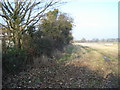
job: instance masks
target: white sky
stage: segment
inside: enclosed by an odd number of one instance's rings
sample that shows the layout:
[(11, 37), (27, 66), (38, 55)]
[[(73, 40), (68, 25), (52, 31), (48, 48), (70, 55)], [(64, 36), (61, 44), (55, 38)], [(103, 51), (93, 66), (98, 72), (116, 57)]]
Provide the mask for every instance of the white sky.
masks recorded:
[(106, 38), (117, 38), (118, 36), (118, 0), (63, 0), (69, 2), (63, 6), (60, 7), (60, 10), (63, 12), (67, 13), (74, 19), (74, 23), (75, 25), (73, 29), (73, 35), (75, 40), (78, 40), (84, 37), (84, 38), (88, 39), (99, 38), (99, 39)]

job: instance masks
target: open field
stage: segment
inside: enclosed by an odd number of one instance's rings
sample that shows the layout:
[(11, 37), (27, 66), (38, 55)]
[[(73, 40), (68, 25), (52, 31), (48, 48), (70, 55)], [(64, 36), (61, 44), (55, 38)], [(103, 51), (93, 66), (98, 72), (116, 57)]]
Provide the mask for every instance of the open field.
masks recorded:
[[(71, 61), (67, 61), (66, 65), (67, 64), (68, 65), (72, 65), (76, 66), (81, 67), (81, 66), (86, 67), (93, 71), (98, 72), (96, 73), (104, 78), (110, 79), (111, 77), (113, 80), (112, 82), (111, 80), (112, 83), (117, 85), (118, 77), (117, 79), (118, 75), (118, 43), (73, 43), (74, 47), (75, 49), (76, 47), (76, 52), (73, 53), (75, 54), (77, 58), (76, 59)], [(114, 82), (114, 79), (115, 79), (116, 77), (116, 82)], [(114, 76), (115, 78), (113, 79)]]
[(80, 44), (75, 46), (79, 47), (77, 46), (81, 47), (79, 52), (78, 52), (80, 56), (81, 54), (81, 58), (80, 58), (76, 61), (82, 61), (87, 64), (85, 65), (89, 67), (89, 68), (103, 71), (104, 71), (104, 73), (108, 74), (108, 72), (111, 73), (109, 72), (116, 74), (118, 74), (118, 44), (116, 43), (78, 43)]
[(72, 45), (70, 45), (65, 48), (65, 51), (62, 56), (58, 59), (50, 61), (48, 65), (46, 66), (42, 66), (39, 68), (31, 68), (26, 72), (22, 72), (18, 75), (8, 79), (8, 81), (10, 84), (7, 83), (5, 84), (9, 86), (7, 87), (29, 87), (47, 88), (45, 87), (52, 88), (80, 88), (78, 87), (85, 88), (117, 88), (118, 86), (118, 47), (117, 43), (83, 43), (75, 44), (75, 43)]
[(117, 58), (118, 56), (118, 44), (116, 43), (80, 43), (80, 45), (85, 46), (86, 46), (95, 50), (96, 50), (102, 54), (104, 54), (111, 57)]

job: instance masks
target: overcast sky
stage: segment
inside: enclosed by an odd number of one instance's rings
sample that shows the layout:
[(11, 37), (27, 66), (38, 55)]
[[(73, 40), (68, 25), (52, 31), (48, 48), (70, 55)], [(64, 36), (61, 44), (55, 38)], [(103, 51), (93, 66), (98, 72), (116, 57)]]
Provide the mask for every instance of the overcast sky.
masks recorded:
[(68, 2), (68, 3), (60, 7), (60, 10), (63, 12), (67, 13), (74, 19), (74, 23), (75, 25), (72, 32), (73, 32), (73, 36), (75, 40), (78, 40), (82, 38), (90, 39), (97, 38), (101, 39), (104, 38), (117, 38), (118, 36), (118, 0), (64, 0)]

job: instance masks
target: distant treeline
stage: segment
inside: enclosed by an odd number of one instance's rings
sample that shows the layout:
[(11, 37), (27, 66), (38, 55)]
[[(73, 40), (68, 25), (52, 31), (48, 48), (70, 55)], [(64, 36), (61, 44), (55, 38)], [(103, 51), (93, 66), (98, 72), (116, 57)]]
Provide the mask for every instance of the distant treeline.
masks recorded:
[(80, 39), (82, 40), (74, 40), (73, 42), (83, 43), (86, 42), (120, 42), (120, 38), (113, 38), (103, 39), (99, 39), (95, 38), (97, 39), (88, 40), (84, 38)]

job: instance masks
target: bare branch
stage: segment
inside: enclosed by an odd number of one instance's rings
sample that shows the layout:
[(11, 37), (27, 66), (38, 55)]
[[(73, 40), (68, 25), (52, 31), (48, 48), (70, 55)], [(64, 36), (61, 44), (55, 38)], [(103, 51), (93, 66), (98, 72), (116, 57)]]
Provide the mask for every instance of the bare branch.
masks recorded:
[(9, 1), (10, 0), (7, 0), (7, 2), (11, 10), (14, 11), (14, 10)]

